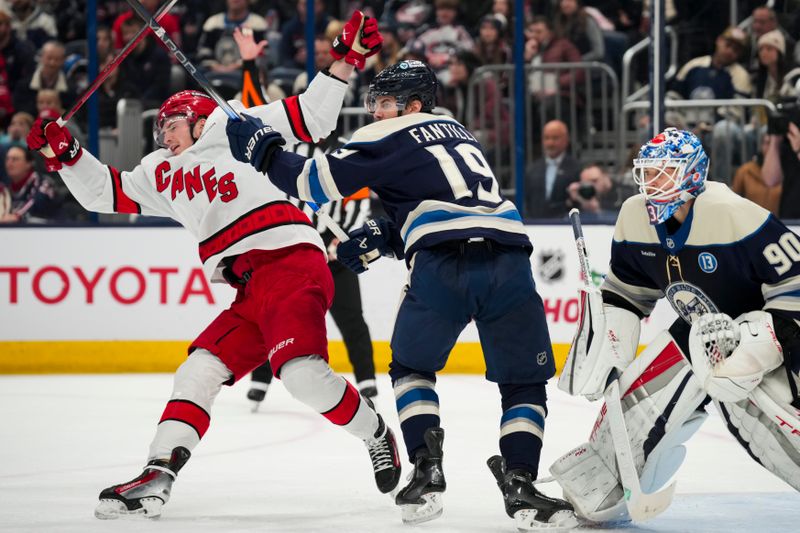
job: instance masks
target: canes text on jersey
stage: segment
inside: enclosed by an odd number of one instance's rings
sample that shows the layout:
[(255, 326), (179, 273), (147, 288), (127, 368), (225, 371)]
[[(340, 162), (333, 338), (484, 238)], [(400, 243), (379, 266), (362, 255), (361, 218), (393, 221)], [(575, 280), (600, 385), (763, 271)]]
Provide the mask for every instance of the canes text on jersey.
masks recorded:
[(234, 181), (235, 177), (232, 172), (228, 172), (218, 179), (215, 175), (217, 170), (213, 166), (201, 173), (200, 164), (189, 170), (178, 168), (173, 173), (169, 161), (162, 161), (155, 170), (157, 192), (162, 193), (171, 187), (171, 199), (174, 201), (179, 193), (185, 193), (190, 201), (194, 200), (195, 195), (205, 191), (209, 202), (213, 201), (218, 193), (222, 202), (229, 202), (238, 196), (238, 189)]

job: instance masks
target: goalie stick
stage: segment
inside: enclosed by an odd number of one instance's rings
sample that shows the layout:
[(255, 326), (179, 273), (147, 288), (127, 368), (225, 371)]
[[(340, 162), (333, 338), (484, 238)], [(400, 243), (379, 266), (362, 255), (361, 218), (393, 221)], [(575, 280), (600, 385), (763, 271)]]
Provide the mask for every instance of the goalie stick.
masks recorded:
[[(637, 472), (622, 409), (618, 376), (613, 376), (604, 393), (604, 397), (611, 436), (627, 509), (632, 521), (645, 521), (663, 512), (671, 503), (675, 487), (674, 483), (665, 489), (654, 493), (644, 493), (641, 488), (639, 476)], [(596, 290), (591, 284), (591, 273), (578, 209), (572, 209), (569, 214), (580, 263), (580, 276), (586, 290)]]
[[(189, 74), (212, 99), (220, 106), (230, 119), (237, 120), (242, 120), (241, 116), (213, 87), (204, 74), (197, 69), (169, 36), (158, 22), (138, 0), (126, 0), (131, 7), (153, 32), (167, 47), (173, 55)], [(349, 236), (327, 213), (320, 211), (320, 206), (313, 202), (306, 202), (315, 212), (319, 218), (341, 242), (349, 240)]]

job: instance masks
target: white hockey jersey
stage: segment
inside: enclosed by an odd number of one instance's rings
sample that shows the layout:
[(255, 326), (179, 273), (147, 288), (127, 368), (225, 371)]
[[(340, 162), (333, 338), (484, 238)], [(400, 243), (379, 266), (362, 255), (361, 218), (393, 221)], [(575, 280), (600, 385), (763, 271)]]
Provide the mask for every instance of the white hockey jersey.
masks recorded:
[[(199, 253), (205, 274), (213, 281), (223, 281), (219, 264), (223, 258), (256, 249), (272, 250), (308, 242), (324, 250), (322, 240), (307, 216), (286, 199), (286, 195), (272, 184), (269, 178), (249, 165), (235, 160), (231, 153), (226, 133), (227, 114), (219, 107), (208, 118), (202, 133), (194, 145), (176, 156), (166, 149), (159, 149), (145, 156), (140, 164), (131, 171), (121, 171), (103, 164), (86, 151), (73, 166), (63, 166), (60, 174), (68, 188), (86, 210), (104, 213), (132, 213), (170, 217), (188, 229), (199, 242)], [(258, 117), (281, 133), (289, 144), (315, 141), (328, 135), (335, 127), (348, 85), (326, 75), (318, 73), (304, 94), (246, 110), (247, 114)], [(240, 112), (245, 110), (240, 101), (230, 101), (231, 105)]]

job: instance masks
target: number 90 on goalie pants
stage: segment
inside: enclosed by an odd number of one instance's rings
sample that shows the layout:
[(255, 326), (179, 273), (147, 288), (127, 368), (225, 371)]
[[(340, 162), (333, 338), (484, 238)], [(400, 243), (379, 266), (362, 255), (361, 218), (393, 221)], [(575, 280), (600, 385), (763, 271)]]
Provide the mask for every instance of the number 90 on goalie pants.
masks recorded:
[[(648, 496), (667, 484), (683, 462), (686, 452), (683, 445), (697, 430), (708, 415), (704, 410), (698, 410), (704, 403), (706, 394), (693, 374), (689, 362), (673, 337), (665, 331), (655, 338), (641, 354), (628, 367), (619, 378), (622, 413), (628, 437), (641, 492)], [(612, 406), (603, 404), (588, 441), (560, 458), (550, 467), (550, 471), (564, 490), (565, 497), (573, 504), (578, 515), (593, 522), (608, 522), (630, 520), (629, 506), (633, 499), (618, 465), (613, 434), (613, 417), (608, 414)], [(664, 491), (660, 508), (645, 510), (642, 514), (649, 518), (665, 510), (669, 503), (672, 487)]]
[(486, 379), (496, 383), (541, 383), (554, 376), (555, 370), (551, 344), (542, 301), (536, 290), (527, 250), (521, 247), (504, 246), (491, 241), (480, 241), (467, 243), (451, 242), (416, 252), (411, 262), (408, 283), (404, 290), (391, 343), (393, 360), (416, 371), (437, 372), (443, 368), (460, 334), (472, 319), (476, 323), (487, 368)]

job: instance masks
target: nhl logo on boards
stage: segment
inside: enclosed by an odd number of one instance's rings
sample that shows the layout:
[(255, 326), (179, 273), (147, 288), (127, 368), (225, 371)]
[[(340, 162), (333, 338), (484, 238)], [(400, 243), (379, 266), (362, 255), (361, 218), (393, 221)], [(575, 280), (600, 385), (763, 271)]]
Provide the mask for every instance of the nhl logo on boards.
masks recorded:
[(539, 275), (545, 282), (554, 282), (564, 277), (564, 251), (558, 250), (543, 250), (538, 258), (539, 268)]
[(700, 288), (690, 283), (684, 281), (681, 281), (670, 284), (665, 291), (665, 296), (677, 314), (690, 325), (694, 320), (707, 313), (720, 313), (719, 308)]

